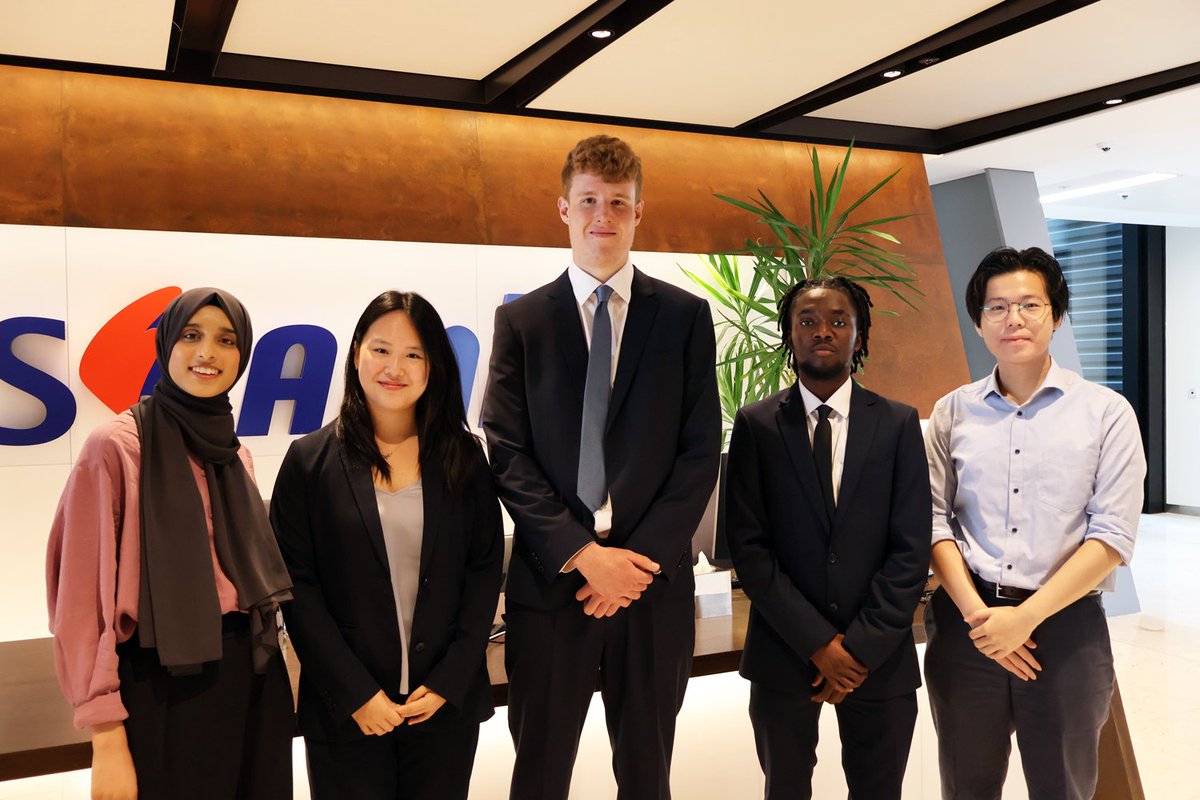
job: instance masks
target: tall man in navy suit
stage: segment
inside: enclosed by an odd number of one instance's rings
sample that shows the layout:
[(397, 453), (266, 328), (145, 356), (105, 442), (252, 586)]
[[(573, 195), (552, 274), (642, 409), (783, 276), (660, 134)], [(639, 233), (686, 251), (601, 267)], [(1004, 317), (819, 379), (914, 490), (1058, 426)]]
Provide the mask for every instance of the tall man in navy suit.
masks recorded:
[(930, 487), (917, 411), (862, 388), (850, 378), (867, 354), (871, 302), (865, 290), (841, 277), (803, 281), (791, 289), (779, 307), (782, 336), (799, 378), (796, 385), (739, 411), (730, 446), (726, 529), (737, 574), (752, 604), (740, 674), (752, 681), (750, 712), (768, 800), (810, 798), (820, 713), (824, 703), (836, 706), (847, 785), (853, 800), (898, 800), (917, 714), (916, 692), (921, 680), (910, 626), (928, 574), (931, 534)]
[(570, 234), (572, 264), (557, 280), (497, 309), (483, 421), (501, 497), (516, 525), (515, 544), (508, 575), (506, 665), (509, 678), (509, 721), (517, 752), (510, 796), (516, 800), (566, 800), (578, 743), (591, 696), (600, 683), (620, 800), (662, 800), (670, 797), (669, 773), (675, 723), (689, 675), (694, 638), (691, 540), (715, 483), (719, 448), (719, 411), (714, 370), (714, 332), (708, 304), (689, 293), (644, 275), (628, 258), (643, 211), (641, 162), (626, 143), (605, 135), (582, 140), (567, 157), (557, 209)]

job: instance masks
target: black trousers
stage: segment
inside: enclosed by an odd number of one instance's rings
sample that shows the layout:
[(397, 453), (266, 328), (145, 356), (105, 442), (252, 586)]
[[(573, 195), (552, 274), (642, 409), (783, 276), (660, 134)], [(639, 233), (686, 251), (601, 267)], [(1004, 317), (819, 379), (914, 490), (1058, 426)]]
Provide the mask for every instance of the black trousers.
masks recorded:
[[(897, 697), (875, 700), (856, 699), (853, 693), (835, 707), (842, 747), (842, 764), (851, 800), (899, 800), (917, 715), (916, 692), (910, 692)], [(813, 702), (809, 691), (797, 693), (781, 691), (752, 682), (749, 710), (759, 759), (766, 778), (766, 800), (787, 800), (812, 798), (812, 776), (817, 760), (816, 752), (819, 735), (819, 717), (826, 704)]]
[[(466, 800), (479, 735), (479, 722), (465, 720), (459, 712), (447, 703), (430, 719), (417, 725), (402, 725), (384, 736), (368, 736), (346, 742), (306, 739), (307, 761), (311, 793), (314, 800)], [(404, 698), (392, 698), (401, 703)]]
[[(1015, 730), (1030, 800), (1091, 800), (1097, 784), (1099, 733), (1108, 715), (1114, 680), (1113, 661), (1108, 629), (1099, 595), (1082, 598), (1041, 624), (1031, 636), (1037, 646), (1033, 654), (1044, 668), (1036, 681), (1022, 681), (976, 650), (960, 613), (944, 589), (936, 592), (926, 613), (933, 617), (925, 659), (925, 674), (938, 741), (943, 800), (1000, 800)], [(993, 597), (982, 597), (990, 605), (1013, 605), (1017, 602)]]
[(676, 721), (690, 674), (694, 637), (694, 607), (691, 595), (680, 598), (655, 598), (652, 602), (638, 601), (603, 621), (585, 615), (579, 603), (558, 610), (538, 611), (509, 603), (507, 608), (506, 663), (509, 679), (509, 723), (516, 750), (510, 800), (566, 800), (587, 709), (599, 681), (611, 746), (619, 800), (670, 800), (669, 776)]
[(295, 731), (292, 693), (281, 654), (272, 659), (265, 674), (255, 674), (252, 667), (251, 642), (244, 614), (230, 614), (225, 617), (222, 660), (203, 665), (199, 675), (173, 677), (159, 663), (157, 651), (140, 647), (137, 636), (118, 646), (120, 693), (129, 715), (125, 725), (141, 800), (212, 800), (219, 797), (234, 800), (290, 800), (292, 796), (292, 742)]

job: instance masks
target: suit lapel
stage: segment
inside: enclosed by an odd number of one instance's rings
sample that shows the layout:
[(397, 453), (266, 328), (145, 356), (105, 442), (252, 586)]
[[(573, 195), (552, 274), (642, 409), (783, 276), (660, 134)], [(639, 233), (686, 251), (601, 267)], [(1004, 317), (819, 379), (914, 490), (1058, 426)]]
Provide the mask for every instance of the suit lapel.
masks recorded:
[(633, 378), (646, 345), (657, 313), (659, 302), (650, 279), (635, 268), (628, 310), (622, 335), (617, 368), (610, 399), (606, 424), (606, 429), (611, 426), (624, 400), (628, 394)]
[(814, 515), (819, 521), (823, 532), (828, 538), (829, 522), (824, 511), (825, 504), (818, 480), (806, 420), (806, 411), (799, 391), (795, 384), (781, 402), (776, 414), (776, 420), (779, 431), (808, 502), (814, 510)]
[(370, 467), (350, 458), (343, 447), (339, 446), (339, 451), (351, 490), (369, 540), (384, 570), (390, 573), (389, 564), (380, 520), (371, 471)]
[(837, 530), (846, 513), (845, 509), (849, 506), (874, 440), (879, 420), (877, 396), (854, 383), (852, 389), (848, 430), (843, 466), (833, 529)]
[(578, 308), (568, 275), (565, 271), (554, 283), (548, 297), (550, 306), (549, 312), (553, 318), (556, 335), (564, 363), (564, 373), (567, 385), (576, 397), (582, 398), (586, 380), (587, 365), (589, 355)]
[(444, 496), (445, 492), (444, 477), (440, 466), (423, 460), (421, 464), (423, 507), (423, 522), (422, 543), (420, 555), (419, 578), (424, 578), (430, 565), (433, 553), (439, 539), (440, 524), (445, 512)]

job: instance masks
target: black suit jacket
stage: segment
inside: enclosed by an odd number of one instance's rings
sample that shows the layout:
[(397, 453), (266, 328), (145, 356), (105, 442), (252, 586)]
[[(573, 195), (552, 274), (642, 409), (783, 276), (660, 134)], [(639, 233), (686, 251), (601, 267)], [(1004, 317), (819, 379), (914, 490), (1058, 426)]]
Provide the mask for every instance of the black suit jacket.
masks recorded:
[[(693, 593), (690, 542), (715, 484), (719, 453), (720, 421), (714, 369), (715, 349), (712, 317), (705, 301), (635, 270), (605, 431), (605, 459), (614, 515), (611, 536), (601, 544), (627, 548), (648, 556), (662, 567), (662, 572), (638, 602)], [(565, 271), (557, 280), (497, 309), (483, 422), (502, 499), (517, 527), (507, 586), (508, 599), (533, 608), (558, 608), (572, 602), (584, 579), (577, 572), (559, 573), (571, 556), (594, 539), (592, 515), (578, 498), (576, 487), (588, 349), (569, 278)]]
[[(363, 736), (350, 715), (382, 688), (395, 699), (401, 679), (401, 646), (395, 601), (370, 467), (350, 458), (335, 434), (336, 421), (290, 445), (278, 476), (271, 501), (271, 521), (294, 584), (294, 599), (283, 608), (288, 630), (302, 665), (298, 707), (299, 726), (303, 735), (321, 739), (351, 739)], [(439, 464), (421, 461), (424, 521), (419, 574), (420, 581), (409, 644), (410, 690), (425, 684), (468, 718), (481, 721), (493, 715), (492, 698), (485, 660), (485, 650), (499, 595), (503, 550), (502, 523), (492, 477), (482, 456), (462, 498), (451, 497)]]
[(737, 574), (752, 604), (740, 674), (779, 690), (806, 692), (818, 672), (810, 660), (813, 653), (841, 632), (845, 646), (870, 672), (854, 696), (863, 699), (884, 698), (916, 690), (921, 680), (910, 626), (928, 574), (931, 545), (931, 505), (929, 479), (918, 416), (914, 408), (888, 400), (855, 384), (852, 390), (844, 463), (832, 530), (824, 511), (800, 392), (795, 386), (742, 409), (737, 416), (730, 447), (727, 498), (727, 535)]

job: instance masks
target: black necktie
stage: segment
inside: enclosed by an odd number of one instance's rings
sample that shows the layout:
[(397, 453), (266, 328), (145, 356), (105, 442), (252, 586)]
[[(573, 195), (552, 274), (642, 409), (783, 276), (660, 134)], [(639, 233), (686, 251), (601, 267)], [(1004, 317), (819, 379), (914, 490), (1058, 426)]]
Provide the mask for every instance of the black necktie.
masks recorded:
[(813, 452), (818, 480), (822, 493), (827, 516), (831, 526), (833, 521), (835, 508), (832, 469), (832, 435), (829, 415), (832, 410), (830, 406), (823, 404), (817, 408), (819, 418), (813, 434)]

